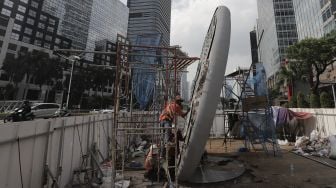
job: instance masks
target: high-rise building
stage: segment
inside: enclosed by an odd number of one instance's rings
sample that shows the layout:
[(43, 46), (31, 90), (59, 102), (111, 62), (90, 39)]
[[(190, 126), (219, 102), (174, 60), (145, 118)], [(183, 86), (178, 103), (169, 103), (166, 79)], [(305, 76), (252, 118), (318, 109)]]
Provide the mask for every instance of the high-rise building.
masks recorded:
[[(54, 49), (68, 49), (72, 48), (93, 51), (98, 48), (101, 48), (101, 41), (107, 41), (108, 50), (112, 49), (111, 44), (115, 44), (118, 34), (125, 36), (127, 35), (128, 7), (119, 0), (1, 0), (0, 5), (0, 68), (7, 56), (15, 57), (19, 52), (34, 51), (32, 50), (43, 51), (52, 56)], [(8, 83), (8, 76), (2, 71), (0, 75), (0, 88)], [(102, 62), (110, 65), (111, 57), (105, 56), (97, 61)], [(92, 54), (85, 56), (85, 61), (94, 62), (94, 56)]]
[(293, 3), (295, 12), (296, 24), (297, 22), (298, 39), (301, 40), (307, 38), (318, 38), (322, 37), (324, 33), (323, 28), (323, 19), (322, 21), (320, 2), (316, 0), (304, 0), (306, 1), (298, 0), (293, 0)]
[(0, 47), (1, 51), (0, 56), (0, 67), (7, 56), (15, 56), (20, 51), (27, 52), (25, 51), (43, 50), (47, 53), (52, 54), (52, 50), (56, 48), (71, 48), (71, 40), (61, 35), (57, 34), (59, 23), (59, 19), (42, 10), (42, 1), (38, 1), (32, 0), (33, 1), (23, 0), (18, 1), (8, 0), (4, 0), (0, 5)]
[(86, 47), (88, 37), (90, 21), (91, 12), (92, 10), (93, 0), (79, 0), (81, 1), (75, 0), (43, 0), (43, 10), (60, 19), (59, 27), (57, 33), (68, 38), (72, 40), (72, 47), (75, 49), (85, 49)]
[[(106, 40), (110, 42), (116, 43), (118, 34), (127, 37), (128, 16), (129, 14), (128, 9), (125, 4), (124, 4), (119, 0), (100, 0), (96, 1), (93, 1), (92, 8), (92, 12), (90, 17), (90, 21), (86, 46), (86, 51), (94, 51), (97, 41)], [(86, 60), (93, 61), (93, 54), (86, 54)]]
[(262, 62), (265, 68), (267, 78), (271, 81), (269, 82), (272, 86), (272, 79), (275, 76), (286, 56), (286, 48), (290, 45), (294, 44), (298, 40), (294, 10), (293, 4), (292, 0), (266, 0), (257, 0), (258, 11), (258, 15), (257, 32), (259, 44), (259, 52), (260, 62)]
[[(53, 15), (60, 18), (60, 23), (58, 31), (59, 35), (65, 36), (73, 41), (72, 44), (73, 48), (91, 51), (95, 50), (95, 42), (106, 39), (113, 42), (116, 42), (117, 34), (120, 34), (126, 36), (127, 32), (128, 14), (128, 8), (119, 0), (101, 0), (97, 1), (89, 0), (44, 0), (43, 9)], [(85, 56), (88, 61), (93, 61), (93, 54)]]
[(156, 34), (161, 34), (162, 40), (161, 44), (164, 46), (170, 46), (170, 37), (171, 15), (171, 0), (128, 0), (129, 13), (128, 34), (129, 40), (130, 38), (131, 43), (136, 43), (137, 35)]
[(324, 34), (327, 34), (336, 29), (336, 15), (335, 17), (336, 11), (336, 0), (320, 0), (321, 11), (322, 13), (323, 26)]

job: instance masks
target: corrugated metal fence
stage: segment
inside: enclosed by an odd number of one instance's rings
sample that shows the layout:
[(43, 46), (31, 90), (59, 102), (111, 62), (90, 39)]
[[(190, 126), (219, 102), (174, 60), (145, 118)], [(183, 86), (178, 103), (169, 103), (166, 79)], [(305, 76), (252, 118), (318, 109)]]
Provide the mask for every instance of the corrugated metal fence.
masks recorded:
[(82, 163), (86, 156), (90, 154), (90, 149), (95, 146), (106, 159), (108, 156), (108, 139), (111, 134), (112, 114), (102, 114), (102, 115), (70, 117), (44, 120), (45, 119), (0, 125), (0, 188), (10, 188), (29, 187), (33, 188), (42, 187), (51, 187), (52, 182), (52, 177), (57, 181), (58, 187), (65, 187), (70, 184), (73, 176), (73, 171), (81, 168)]

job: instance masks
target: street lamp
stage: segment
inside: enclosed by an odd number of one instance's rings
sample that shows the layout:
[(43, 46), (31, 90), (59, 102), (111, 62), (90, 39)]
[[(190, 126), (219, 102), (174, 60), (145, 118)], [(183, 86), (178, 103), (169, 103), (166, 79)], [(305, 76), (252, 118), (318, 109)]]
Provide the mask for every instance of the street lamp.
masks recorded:
[(72, 66), (70, 76), (68, 90), (66, 105), (66, 109), (68, 109), (70, 94), (71, 88), (72, 78), (74, 66), (75, 62), (81, 59), (79, 56), (70, 56), (69, 59), (72, 63)]

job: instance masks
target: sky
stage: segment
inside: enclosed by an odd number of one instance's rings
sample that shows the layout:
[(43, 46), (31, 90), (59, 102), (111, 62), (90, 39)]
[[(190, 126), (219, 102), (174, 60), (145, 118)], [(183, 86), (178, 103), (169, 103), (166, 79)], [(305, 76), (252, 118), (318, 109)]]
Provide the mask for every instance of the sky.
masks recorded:
[[(201, 52), (202, 45), (212, 17), (217, 6), (224, 5), (230, 9), (231, 13), (231, 41), (226, 73), (229, 73), (235, 70), (238, 66), (245, 67), (249, 67), (251, 59), (249, 32), (252, 31), (256, 23), (257, 15), (257, 6), (256, 0), (173, 0), (172, 7), (171, 30), (171, 45), (180, 45), (183, 51), (187, 52), (189, 56), (199, 57)], [(189, 67), (188, 82), (193, 79), (197, 66), (196, 64)], [(121, 1), (126, 2), (126, 0)]]

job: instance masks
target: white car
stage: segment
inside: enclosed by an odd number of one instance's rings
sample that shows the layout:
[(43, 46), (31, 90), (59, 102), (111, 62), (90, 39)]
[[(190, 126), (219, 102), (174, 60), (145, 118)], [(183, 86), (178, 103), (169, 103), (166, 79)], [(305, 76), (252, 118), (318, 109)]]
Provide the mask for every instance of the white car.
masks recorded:
[(36, 103), (32, 106), (31, 110), (37, 119), (38, 118), (44, 118), (53, 117), (56, 111), (58, 111), (60, 108), (60, 104), (54, 103)]

